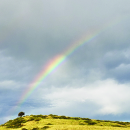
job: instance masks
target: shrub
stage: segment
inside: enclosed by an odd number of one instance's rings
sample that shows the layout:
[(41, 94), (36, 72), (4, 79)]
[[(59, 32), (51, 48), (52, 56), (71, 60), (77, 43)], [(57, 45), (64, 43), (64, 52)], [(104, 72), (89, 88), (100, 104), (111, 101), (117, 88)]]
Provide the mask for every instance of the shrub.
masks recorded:
[(27, 121), (22, 118), (17, 118), (13, 120), (9, 120), (6, 124), (6, 127), (9, 128), (19, 128), (23, 126), (21, 123), (25, 123)]
[(112, 122), (109, 120), (104, 120), (104, 122)]
[(100, 120), (95, 120), (99, 123), (102, 121)]
[(82, 120), (86, 120), (86, 118), (82, 118)]
[(45, 115), (41, 117), (43, 118), (41, 119), (46, 119), (47, 116)]
[(49, 124), (45, 124), (48, 125), (54, 125), (50, 123), (47, 123)]
[(53, 114), (49, 114), (49, 116), (55, 116)]
[(11, 121), (14, 122), (14, 121), (20, 123), (26, 123), (27, 122), (24, 118), (20, 117), (21, 118), (17, 118)]
[(13, 123), (15, 124), (9, 124), (5, 126), (8, 128), (19, 128), (23, 126), (23, 125), (20, 124), (22, 123), (16, 123), (18, 124)]
[(35, 121), (40, 121), (41, 119), (42, 118), (37, 118), (39, 117), (35, 118)]
[(31, 117), (27, 120), (30, 121), (35, 120), (35, 117)]
[(114, 121), (114, 123), (118, 123), (120, 121)]
[(88, 125), (94, 125), (98, 123), (95, 122), (89, 122)]
[(66, 117), (67, 119), (71, 119), (71, 117)]
[(119, 125), (112, 125), (110, 126), (117, 127), (122, 127)]
[(83, 123), (79, 123), (79, 125), (86, 125)]
[(80, 120), (80, 118), (78, 117), (73, 117), (72, 119), (76, 120)]
[(28, 130), (26, 128), (22, 128), (22, 130)]
[(102, 120), (95, 120), (100, 122)]
[(4, 124), (1, 124), (0, 126), (4, 126)]
[(86, 118), (80, 118), (83, 120), (90, 120), (92, 119)]
[(37, 128), (33, 128), (32, 130), (39, 130), (38, 126)]
[(67, 119), (67, 117), (65, 116), (60, 116), (60, 119)]
[(37, 117), (44, 118), (44, 115), (40, 115), (42, 114), (35, 116)]
[(54, 115), (53, 119), (59, 119), (61, 117), (55, 116)]
[(125, 125), (129, 124), (126, 122), (118, 122), (118, 124)]
[(49, 126), (44, 126), (42, 129), (44, 130), (45, 129), (49, 128)]
[(10, 120), (6, 122), (5, 125), (10, 123), (14, 120)]
[(90, 120), (92, 119), (86, 118), (84, 119), (86, 120)]
[(54, 119), (59, 119), (57, 118), (62, 119), (62, 117), (57, 115), (50, 114), (47, 116), (50, 116)]
[(57, 115), (52, 115), (55, 116), (59, 116)]
[(88, 123), (88, 125), (94, 125), (98, 123), (91, 121), (93, 120), (87, 120), (83, 122)]

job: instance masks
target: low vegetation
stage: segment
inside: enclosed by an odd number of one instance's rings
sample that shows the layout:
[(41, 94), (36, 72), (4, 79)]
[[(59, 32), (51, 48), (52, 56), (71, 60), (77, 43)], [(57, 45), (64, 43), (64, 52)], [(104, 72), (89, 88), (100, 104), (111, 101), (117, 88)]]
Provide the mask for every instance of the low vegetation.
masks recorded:
[(130, 122), (110, 121), (108, 120), (97, 120), (86, 118), (74, 117), (60, 116), (51, 114), (49, 115), (32, 115), (28, 116), (28, 115), (22, 117), (23, 114), (24, 116), (24, 113), (22, 113), (18, 115), (21, 117), (15, 118), (17, 119), (7, 121), (5, 124), (0, 125), (0, 130), (129, 130), (130, 128)]

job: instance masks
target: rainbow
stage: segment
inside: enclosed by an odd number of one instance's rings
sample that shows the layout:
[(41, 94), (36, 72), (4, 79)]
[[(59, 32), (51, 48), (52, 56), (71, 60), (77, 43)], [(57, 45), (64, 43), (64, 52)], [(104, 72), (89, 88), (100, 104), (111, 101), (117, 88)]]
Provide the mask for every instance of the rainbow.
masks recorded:
[(62, 54), (56, 56), (45, 65), (43, 70), (39, 73), (33, 81), (28, 87), (28, 88), (17, 103), (15, 107), (11, 110), (14, 112), (16, 111), (16, 108), (21, 106), (33, 92), (41, 83), (46, 77), (62, 64), (68, 56), (72, 54), (76, 50), (83, 45), (88, 43), (95, 38), (104, 31), (110, 27), (111, 27), (116, 24), (120, 22), (121, 21), (120, 18), (117, 18), (101, 27), (100, 29), (95, 30), (95, 31), (88, 34), (86, 34), (81, 38), (73, 43), (65, 50), (64, 51)]

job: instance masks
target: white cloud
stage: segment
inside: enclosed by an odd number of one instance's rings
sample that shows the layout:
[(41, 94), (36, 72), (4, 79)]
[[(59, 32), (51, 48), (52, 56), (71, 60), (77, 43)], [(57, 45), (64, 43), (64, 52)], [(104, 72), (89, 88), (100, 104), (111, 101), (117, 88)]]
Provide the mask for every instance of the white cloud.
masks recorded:
[[(130, 105), (128, 103), (130, 98), (129, 91), (130, 91), (129, 84), (119, 84), (115, 81), (111, 79), (108, 79), (103, 81), (100, 80), (90, 84), (87, 84), (81, 87), (82, 88), (77, 88), (70, 86), (70, 87), (68, 86), (64, 88), (55, 88), (54, 86), (53, 91), (52, 91), (45, 95), (45, 99), (49, 100), (54, 108), (59, 108), (63, 109), (68, 107), (69, 108), (73, 107), (73, 104), (78, 104), (79, 102), (86, 103), (86, 108), (88, 102), (94, 103), (97, 107), (97, 110), (93, 113), (98, 114), (120, 114), (124, 112), (129, 112)], [(75, 108), (77, 111), (80, 107), (82, 106), (78, 106), (79, 108)], [(99, 108), (100, 106), (100, 110)]]

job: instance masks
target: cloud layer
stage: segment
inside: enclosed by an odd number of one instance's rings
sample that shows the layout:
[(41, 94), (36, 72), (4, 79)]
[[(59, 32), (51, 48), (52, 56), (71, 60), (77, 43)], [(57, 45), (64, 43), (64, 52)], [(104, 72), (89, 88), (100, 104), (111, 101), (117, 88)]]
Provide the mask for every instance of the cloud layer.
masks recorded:
[[(57, 114), (61, 115), (85, 117), (99, 119), (117, 120), (128, 121), (129, 120), (129, 103), (130, 97), (129, 97), (130, 57), (130, 47), (129, 43), (130, 29), (130, 11), (129, 7), (130, 1), (126, 0), (125, 2), (121, 0), (116, 1), (108, 0), (110, 1), (96, 0), (91, 1), (81, 0), (64, 0), (60, 1), (56, 0), (51, 1), (39, 0), (36, 1), (32, 0), (14, 0), (10, 1), (0, 0), (0, 17), (1, 15), (0, 24), (0, 69), (0, 101), (1, 105), (0, 110), (0, 118), (1, 116), (0, 124), (5, 122), (10, 119), (16, 118), (19, 111), (24, 111), (26, 115), (35, 114)], [(65, 62), (56, 69), (49, 75), (41, 83), (22, 104), (19, 109), (13, 110), (18, 105), (17, 103), (22, 96), (27, 90), (29, 86), (49, 61), (56, 56), (61, 54), (74, 43), (91, 33), (95, 32), (98, 28), (99, 29), (100, 34), (92, 40), (85, 43), (66, 58)], [(117, 20), (116, 24), (112, 25), (114, 20)], [(104, 26), (107, 28), (102, 30)], [(109, 24), (109, 26), (104, 25)]]

